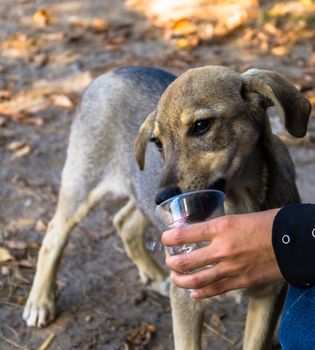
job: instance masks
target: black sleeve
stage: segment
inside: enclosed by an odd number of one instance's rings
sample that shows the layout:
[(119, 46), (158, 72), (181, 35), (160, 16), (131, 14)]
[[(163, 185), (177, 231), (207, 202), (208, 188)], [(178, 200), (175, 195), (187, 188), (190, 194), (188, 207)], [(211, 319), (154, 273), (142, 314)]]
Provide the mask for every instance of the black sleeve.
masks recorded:
[(281, 209), (276, 216), (273, 225), (272, 242), (276, 258), (281, 272), (288, 283), (297, 288), (308, 288), (315, 285), (315, 204), (292, 204)]

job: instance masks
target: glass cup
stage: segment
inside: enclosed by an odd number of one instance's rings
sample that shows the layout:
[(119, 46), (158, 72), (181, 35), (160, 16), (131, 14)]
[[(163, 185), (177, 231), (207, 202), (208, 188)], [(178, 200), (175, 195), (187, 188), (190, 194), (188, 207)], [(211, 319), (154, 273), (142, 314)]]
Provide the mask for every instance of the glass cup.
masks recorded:
[[(200, 190), (197, 191), (180, 194), (166, 200), (156, 207), (155, 213), (161, 224), (161, 229), (166, 230), (174, 228), (174, 227), (183, 226), (208, 220), (224, 215), (224, 202), (225, 196), (223, 192), (216, 190)], [(167, 253), (174, 254), (188, 253), (195, 249), (202, 247), (209, 244), (209, 242), (200, 242), (197, 243), (167, 248)]]

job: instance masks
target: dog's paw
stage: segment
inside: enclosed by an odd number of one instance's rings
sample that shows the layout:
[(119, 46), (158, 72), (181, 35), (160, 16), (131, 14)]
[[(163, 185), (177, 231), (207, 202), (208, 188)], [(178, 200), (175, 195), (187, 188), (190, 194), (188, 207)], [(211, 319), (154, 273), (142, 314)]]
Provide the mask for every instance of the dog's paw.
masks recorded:
[(145, 272), (140, 269), (138, 270), (140, 279), (143, 284), (147, 286), (148, 285), (150, 284), (152, 280)]
[(168, 277), (161, 281), (150, 281), (152, 282), (148, 284), (148, 288), (152, 289), (153, 290), (159, 294), (166, 297), (169, 297), (170, 292), (170, 288), (171, 280), (169, 275)]
[(55, 319), (55, 297), (38, 298), (32, 297), (32, 293), (28, 299), (25, 306), (22, 317), (26, 322), (27, 326), (32, 327), (44, 327), (46, 326)]
[[(168, 297), (169, 297), (170, 284), (171, 282), (170, 277), (167, 273), (163, 272), (155, 279), (150, 278), (148, 275), (141, 270), (139, 270), (139, 273), (141, 281), (146, 287), (154, 291), (163, 296)], [(161, 280), (161, 277), (163, 278), (165, 279)]]

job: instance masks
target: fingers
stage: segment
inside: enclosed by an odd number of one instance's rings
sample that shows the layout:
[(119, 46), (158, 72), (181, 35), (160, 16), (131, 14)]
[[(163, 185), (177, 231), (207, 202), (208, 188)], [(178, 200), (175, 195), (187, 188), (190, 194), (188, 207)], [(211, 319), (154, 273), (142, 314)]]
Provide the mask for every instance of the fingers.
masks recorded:
[(184, 273), (198, 269), (205, 266), (214, 264), (219, 262), (218, 258), (212, 251), (211, 243), (210, 245), (197, 249), (191, 251), (193, 252), (174, 255), (168, 255), (166, 258), (165, 263), (168, 268), (172, 270), (180, 273)]
[(228, 292), (233, 290), (247, 288), (249, 287), (249, 283), (244, 279), (245, 280), (238, 278), (240, 277), (230, 277), (232, 278), (228, 278), (220, 280), (212, 284), (206, 286), (202, 288), (193, 290), (190, 294), (191, 298), (196, 299), (201, 299), (208, 298)]
[(177, 227), (169, 231), (164, 232), (162, 236), (162, 243), (166, 246), (173, 246), (199, 242), (204, 241), (208, 241), (212, 240), (215, 235), (220, 232), (224, 231), (229, 220), (226, 216), (224, 216), (212, 220), (187, 226)]
[(199, 289), (204, 287), (210, 284), (218, 281), (229, 276), (228, 272), (224, 271), (224, 268), (222, 268), (222, 264), (219, 264), (214, 267), (207, 267), (195, 272), (183, 274), (175, 272), (172, 272), (171, 275), (172, 280), (178, 287), (186, 289)]
[(172, 272), (171, 275), (172, 280), (178, 287), (186, 289), (193, 289), (190, 296), (195, 299), (200, 299), (212, 297), (235, 289), (248, 288), (251, 284), (251, 280), (245, 276), (240, 276), (240, 274), (223, 265), (225, 263), (221, 263), (215, 266), (207, 268), (190, 274), (183, 274)]

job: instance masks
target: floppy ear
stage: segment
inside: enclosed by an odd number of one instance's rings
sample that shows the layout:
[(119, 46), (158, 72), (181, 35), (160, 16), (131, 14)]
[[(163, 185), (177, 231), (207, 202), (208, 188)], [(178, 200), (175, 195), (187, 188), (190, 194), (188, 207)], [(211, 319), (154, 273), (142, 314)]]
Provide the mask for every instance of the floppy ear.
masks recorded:
[(138, 133), (135, 144), (135, 152), (137, 161), (141, 171), (144, 169), (145, 153), (147, 144), (150, 139), (153, 130), (156, 114), (155, 110), (149, 114), (144, 122), (141, 126)]
[(276, 107), (277, 111), (284, 122), (286, 128), (290, 134), (296, 137), (303, 137), (306, 133), (308, 121), (312, 107), (309, 101), (290, 83), (279, 74), (268, 70), (251, 69), (240, 75), (247, 91), (257, 92), (269, 100), (270, 103)]

